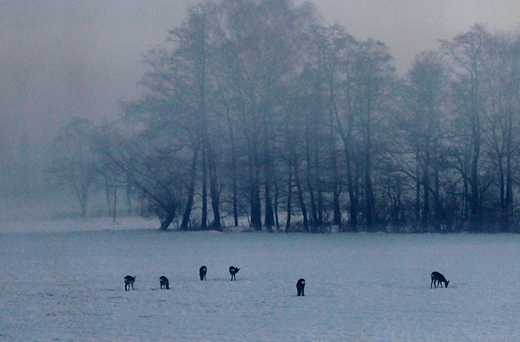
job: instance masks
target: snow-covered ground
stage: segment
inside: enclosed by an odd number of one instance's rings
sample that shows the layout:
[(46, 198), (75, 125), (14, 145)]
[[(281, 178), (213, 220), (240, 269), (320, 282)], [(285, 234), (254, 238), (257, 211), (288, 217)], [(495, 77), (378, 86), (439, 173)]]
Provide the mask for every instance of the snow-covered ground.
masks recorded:
[[(0, 232), (0, 341), (3, 341), (348, 341), (520, 341), (520, 235), (481, 235), (459, 234), (448, 235), (332, 234), (315, 235), (294, 234), (190, 232), (161, 232), (149, 229), (102, 229), (27, 233)], [(430, 289), (430, 271), (441, 271), (451, 281), (448, 288)], [(124, 292), (123, 279), (127, 274), (136, 276), (135, 291)], [(295, 282), (302, 277), (306, 279), (305, 297), (296, 297)], [(159, 278), (163, 274), (170, 279), (170, 290), (159, 290)], [(202, 282), (197, 278), (200, 265), (208, 266), (207, 281)], [(230, 282), (229, 265), (240, 267), (236, 282)]]

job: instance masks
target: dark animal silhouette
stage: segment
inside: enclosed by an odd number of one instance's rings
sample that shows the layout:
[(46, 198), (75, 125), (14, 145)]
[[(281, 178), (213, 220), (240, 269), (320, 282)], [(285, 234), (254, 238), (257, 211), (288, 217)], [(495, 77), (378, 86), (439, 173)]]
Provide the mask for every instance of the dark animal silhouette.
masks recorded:
[(125, 289), (125, 291), (128, 291), (130, 288), (131, 287), (133, 291), (134, 289), (134, 284), (136, 277), (133, 277), (129, 275), (128, 275), (124, 277)]
[(305, 296), (304, 292), (305, 284), (305, 279), (301, 278), (301, 280), (300, 278), (296, 284), (297, 292), (297, 296)]
[(441, 273), (437, 272), (432, 272), (431, 275), (431, 284), (430, 288), (432, 288), (432, 284), (436, 289), (437, 285), (438, 283), (442, 289), (442, 283), (444, 283), (446, 289), (448, 286), (449, 282)]
[(236, 282), (236, 276), (235, 276), (237, 272), (241, 269), (239, 268), (237, 268), (233, 266), (230, 266), (229, 268), (229, 272), (231, 275), (231, 281), (235, 280)]
[(201, 268), (200, 266), (199, 273), (200, 279), (201, 281), (206, 280), (207, 267), (206, 266), (202, 266)]
[(167, 277), (163, 276), (161, 276), (160, 279), (160, 287), (161, 289), (166, 288), (164, 289), (169, 289), (169, 281)]

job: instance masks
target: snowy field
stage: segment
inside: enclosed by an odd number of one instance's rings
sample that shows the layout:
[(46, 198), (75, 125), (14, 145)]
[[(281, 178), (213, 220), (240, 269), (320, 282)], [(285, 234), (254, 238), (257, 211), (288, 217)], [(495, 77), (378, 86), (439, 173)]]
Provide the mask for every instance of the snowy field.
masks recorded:
[[(100, 229), (96, 226), (92, 230), (25, 233), (1, 232), (0, 237), (0, 341), (15, 341), (520, 341), (520, 235), (454, 235), (326, 234), (321, 235), (293, 234), (190, 232), (161, 232), (149, 229)], [(429, 273), (435, 270), (440, 271), (451, 281), (448, 288), (430, 289)], [(136, 275), (135, 291), (124, 292), (123, 278), (127, 275)], [(302, 277), (306, 279), (305, 297), (296, 297), (295, 282)], [(170, 290), (159, 290), (159, 278), (163, 274), (170, 279)], [(208, 267), (207, 282), (198, 280), (198, 269), (202, 264)], [(229, 265), (240, 267), (236, 282), (230, 282)]]

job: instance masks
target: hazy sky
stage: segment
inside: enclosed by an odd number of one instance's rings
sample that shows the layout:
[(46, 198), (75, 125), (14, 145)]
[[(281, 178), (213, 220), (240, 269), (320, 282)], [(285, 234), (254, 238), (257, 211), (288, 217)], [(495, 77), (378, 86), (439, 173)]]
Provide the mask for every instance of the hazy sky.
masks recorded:
[[(0, 0), (0, 121), (0, 149), (6, 142), (26, 137), (49, 139), (74, 116), (88, 117), (97, 122), (104, 117), (116, 117), (118, 109), (116, 101), (130, 99), (136, 95), (136, 84), (142, 75), (143, 67), (140, 63), (143, 52), (164, 42), (168, 30), (178, 25), (187, 4), (196, 1), (182, 0)], [(315, 3), (326, 24), (338, 23), (346, 27), (347, 31), (359, 39), (371, 37), (382, 41), (390, 47), (399, 71), (405, 71), (418, 51), (437, 49), (437, 39), (451, 39), (457, 34), (467, 31), (476, 22), (483, 23), (492, 31), (499, 30), (516, 31), (520, 22), (520, 1), (516, 0), (323, 0)]]

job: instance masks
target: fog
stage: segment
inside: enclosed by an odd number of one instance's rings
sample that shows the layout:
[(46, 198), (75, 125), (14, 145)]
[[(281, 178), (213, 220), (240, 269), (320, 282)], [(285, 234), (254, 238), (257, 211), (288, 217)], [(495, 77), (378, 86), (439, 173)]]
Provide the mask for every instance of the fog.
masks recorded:
[[(118, 101), (133, 99), (139, 91), (137, 84), (144, 70), (141, 60), (144, 53), (153, 47), (164, 43), (169, 29), (178, 26), (183, 17), (186, 6), (197, 1), (179, 0), (89, 0), (5, 0), (0, 3), (0, 49), (1, 53), (0, 74), (0, 161), (0, 184), (3, 188), (0, 194), (5, 201), (6, 192), (19, 192), (17, 186), (24, 185), (23, 192), (30, 193), (45, 164), (41, 157), (48, 155), (46, 148), (59, 128), (63, 127), (74, 117), (85, 117), (95, 122), (118, 117)], [(417, 51), (437, 49), (437, 39), (449, 39), (467, 30), (476, 22), (483, 23), (490, 30), (516, 31), (519, 23), (520, 2), (511, 0), (497, 2), (492, 0), (374, 0), (364, 1), (342, 0), (315, 1), (325, 24), (341, 24), (355, 37), (361, 39), (372, 38), (380, 40), (389, 46), (399, 73), (406, 72)]]

